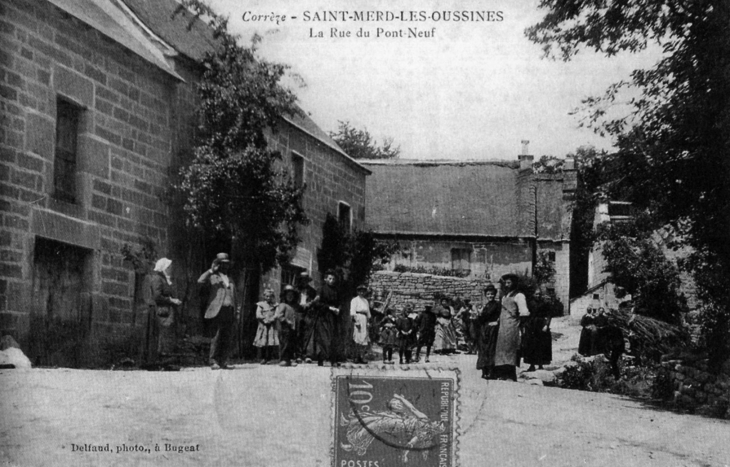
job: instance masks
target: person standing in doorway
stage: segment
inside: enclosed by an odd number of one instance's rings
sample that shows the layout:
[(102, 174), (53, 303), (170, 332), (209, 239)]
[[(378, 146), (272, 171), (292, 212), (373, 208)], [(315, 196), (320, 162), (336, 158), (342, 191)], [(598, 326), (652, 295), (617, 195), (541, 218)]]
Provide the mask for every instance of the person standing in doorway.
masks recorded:
[(219, 253), (213, 262), (210, 269), (204, 272), (198, 280), (198, 285), (210, 287), (207, 309), (204, 318), (210, 320), (211, 326), (215, 333), (211, 343), (209, 355), (209, 364), (213, 370), (228, 368), (227, 362), (234, 334), (237, 318), (240, 311), (236, 309), (235, 287), (232, 280), (229, 276), (230, 262), (228, 253)]
[(521, 340), (520, 329), (520, 318), (526, 317), (530, 315), (527, 305), (525, 295), (519, 292), (518, 276), (514, 274), (507, 274), (502, 277), (502, 283), (504, 292), (501, 303), (502, 309), (500, 316), (495, 355), (495, 372), (499, 379), (517, 380), (516, 368), (519, 364), (519, 352)]

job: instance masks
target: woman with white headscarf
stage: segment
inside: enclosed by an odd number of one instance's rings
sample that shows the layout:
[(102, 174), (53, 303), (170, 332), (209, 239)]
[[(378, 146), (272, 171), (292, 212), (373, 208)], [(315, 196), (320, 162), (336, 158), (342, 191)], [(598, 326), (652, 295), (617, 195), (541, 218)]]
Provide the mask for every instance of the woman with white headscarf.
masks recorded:
[(160, 358), (166, 357), (174, 352), (175, 344), (175, 334), (173, 325), (175, 320), (175, 307), (181, 304), (180, 300), (173, 297), (174, 292), (172, 286), (172, 281), (170, 273), (172, 261), (166, 258), (161, 258), (156, 264), (150, 282), (152, 303), (151, 306), (154, 310), (158, 325), (157, 353)]

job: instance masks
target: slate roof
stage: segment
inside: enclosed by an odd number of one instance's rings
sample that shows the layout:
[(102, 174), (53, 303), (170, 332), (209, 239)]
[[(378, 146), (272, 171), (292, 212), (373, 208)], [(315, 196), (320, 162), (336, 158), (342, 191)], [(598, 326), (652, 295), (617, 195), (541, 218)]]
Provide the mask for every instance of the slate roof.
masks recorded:
[[(401, 159), (390, 161), (359, 161), (373, 172), (366, 185), (367, 224), (369, 228), (380, 234), (403, 235), (473, 236), (503, 238), (533, 238), (535, 221), (534, 194), (531, 188), (531, 176), (520, 175), (518, 162), (505, 161), (422, 161)], [(545, 240), (567, 239), (563, 227), (562, 177), (539, 184), (538, 193), (538, 238)]]
[[(181, 4), (176, 0), (122, 0), (138, 19), (157, 36), (178, 52), (195, 61), (200, 61), (204, 58), (206, 53), (214, 50), (216, 42), (211, 29), (205, 22), (195, 18), (188, 10), (182, 10), (173, 16)], [(370, 172), (364, 167), (344, 152), (334, 140), (316, 124), (306, 112), (301, 112), (305, 115), (288, 116), (283, 119), (326, 145), (348, 159), (361, 169)]]
[(134, 53), (140, 57), (178, 80), (183, 80), (167, 63), (162, 53), (148, 41), (127, 16), (108, 2), (100, 2), (96, 0), (48, 0), (55, 6), (92, 27), (101, 33)]
[(122, 0), (129, 8), (149, 29), (166, 42), (178, 52), (195, 61), (199, 61), (203, 59), (206, 53), (213, 50), (216, 43), (211, 28), (201, 20), (197, 19), (188, 11), (184, 9), (173, 18), (173, 15), (180, 6), (179, 2), (175, 0)]

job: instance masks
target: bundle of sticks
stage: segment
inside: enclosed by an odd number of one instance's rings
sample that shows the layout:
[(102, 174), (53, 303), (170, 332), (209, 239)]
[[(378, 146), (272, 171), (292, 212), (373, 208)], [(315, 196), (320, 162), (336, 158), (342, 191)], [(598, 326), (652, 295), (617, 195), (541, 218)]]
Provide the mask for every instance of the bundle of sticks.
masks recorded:
[(688, 332), (682, 327), (649, 317), (633, 313), (627, 310), (612, 310), (607, 316), (608, 324), (616, 327), (620, 329), (625, 337), (632, 336), (632, 340), (637, 339), (645, 351), (654, 351), (660, 353), (664, 353), (675, 347), (685, 345), (688, 341)]

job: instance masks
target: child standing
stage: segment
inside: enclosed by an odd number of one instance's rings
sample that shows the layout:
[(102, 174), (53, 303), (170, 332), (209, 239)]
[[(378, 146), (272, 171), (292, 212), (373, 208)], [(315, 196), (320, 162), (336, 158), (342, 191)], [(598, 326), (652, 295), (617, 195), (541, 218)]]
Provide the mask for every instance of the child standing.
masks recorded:
[(433, 313), (431, 305), (426, 305), (424, 310), (419, 314), (415, 321), (416, 326), (418, 330), (418, 341), (415, 361), (418, 362), (420, 359), (420, 355), (422, 347), (426, 346), (426, 351), (425, 362), (428, 363), (432, 345), (433, 345), (435, 337), (435, 333), (436, 315)]
[(258, 349), (257, 353), (262, 365), (273, 359), (274, 354), (278, 351), (279, 340), (275, 324), (275, 319), (276, 305), (274, 299), (274, 292), (270, 289), (265, 289), (263, 296), (264, 300), (257, 303), (256, 317), (258, 321), (258, 326), (256, 335), (253, 344)]
[(403, 365), (405, 355), (405, 363), (410, 364), (411, 362), (412, 349), (416, 343), (416, 329), (414, 321), (416, 316), (411, 305), (407, 304), (396, 322), (396, 326), (398, 333), (399, 363)]
[(436, 321), (434, 349), (437, 353), (447, 354), (456, 353), (456, 331), (451, 314), (450, 309), (443, 308), (439, 316)]
[(393, 309), (388, 309), (383, 319), (380, 324), (380, 343), (383, 349), (383, 363), (393, 364), (392, 356), (393, 354), (393, 349), (397, 344), (397, 332)]
[(296, 312), (298, 294), (292, 285), (288, 285), (284, 287), (283, 296), (283, 301), (277, 306), (275, 317), (277, 323), (279, 342), (279, 350), (280, 366), (297, 366), (296, 361), (292, 362), (296, 349), (296, 325), (298, 320), (297, 311)]

